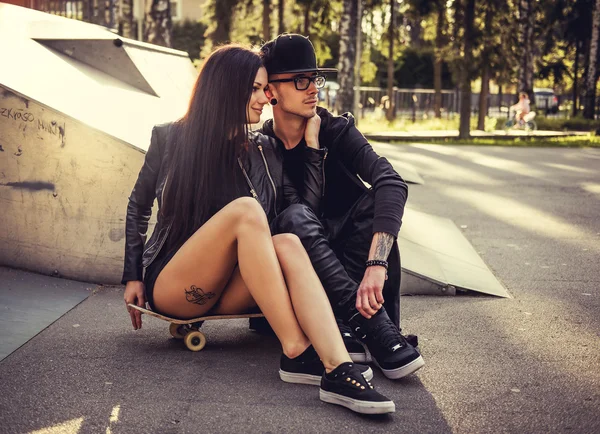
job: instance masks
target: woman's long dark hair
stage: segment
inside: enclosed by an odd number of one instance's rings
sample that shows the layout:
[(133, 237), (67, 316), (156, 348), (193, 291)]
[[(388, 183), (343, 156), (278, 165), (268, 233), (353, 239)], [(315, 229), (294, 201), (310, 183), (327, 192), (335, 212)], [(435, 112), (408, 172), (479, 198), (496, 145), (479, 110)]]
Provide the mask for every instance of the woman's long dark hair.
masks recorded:
[(173, 224), (167, 242), (167, 249), (181, 245), (216, 212), (232, 200), (241, 195), (240, 182), (243, 178), (237, 160), (242, 152), (248, 136), (247, 115), (247, 105), (251, 95), (256, 74), (262, 63), (258, 53), (239, 45), (230, 44), (217, 49), (205, 61), (195, 85), (187, 113), (176, 124), (176, 135), (170, 151), (170, 163), (161, 213)]

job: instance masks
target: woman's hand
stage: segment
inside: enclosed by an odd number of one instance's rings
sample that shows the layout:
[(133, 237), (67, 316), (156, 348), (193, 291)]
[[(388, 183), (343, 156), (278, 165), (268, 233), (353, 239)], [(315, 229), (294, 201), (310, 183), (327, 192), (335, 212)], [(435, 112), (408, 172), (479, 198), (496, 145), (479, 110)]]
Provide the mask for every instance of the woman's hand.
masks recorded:
[(132, 324), (135, 330), (141, 329), (142, 325), (142, 313), (139, 311), (130, 307), (129, 304), (133, 304), (140, 307), (145, 307), (144, 283), (140, 281), (128, 281), (125, 289), (124, 298), (126, 306), (131, 318)]
[(320, 149), (319, 140), (319, 135), (321, 122), (321, 118), (317, 113), (314, 116), (308, 119), (306, 124), (304, 137), (308, 147), (316, 149)]

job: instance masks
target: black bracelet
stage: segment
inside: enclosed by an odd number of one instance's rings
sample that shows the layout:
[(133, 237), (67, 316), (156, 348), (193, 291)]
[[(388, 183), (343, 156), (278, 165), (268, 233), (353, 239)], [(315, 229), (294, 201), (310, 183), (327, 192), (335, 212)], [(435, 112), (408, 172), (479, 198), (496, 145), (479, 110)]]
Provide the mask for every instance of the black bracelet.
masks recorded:
[(388, 267), (388, 262), (384, 260), (367, 260), (366, 263), (366, 267), (375, 266), (383, 266), (387, 271)]

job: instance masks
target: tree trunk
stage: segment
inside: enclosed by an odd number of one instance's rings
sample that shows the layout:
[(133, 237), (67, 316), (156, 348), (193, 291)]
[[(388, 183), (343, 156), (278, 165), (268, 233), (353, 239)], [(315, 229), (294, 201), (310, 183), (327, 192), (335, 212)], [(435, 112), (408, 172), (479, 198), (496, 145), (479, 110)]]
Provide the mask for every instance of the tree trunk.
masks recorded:
[(583, 114), (584, 118), (589, 119), (594, 119), (595, 109), (595, 100), (597, 77), (597, 69), (598, 47), (600, 28), (600, 0), (596, 0), (592, 21), (592, 33), (590, 41), (589, 56), (589, 65), (585, 85), (585, 89), (584, 98), (585, 98)]
[(310, 13), (312, 8), (312, 4), (310, 3), (305, 4), (304, 19), (303, 36), (309, 36), (310, 34), (311, 23), (310, 20)]
[(458, 42), (459, 38), (459, 34), (460, 24), (463, 23), (463, 15), (464, 15), (462, 3), (465, 0), (454, 0), (453, 10), (453, 14), (454, 22), (452, 30), (452, 35), (455, 42)]
[(519, 82), (518, 91), (527, 93), (531, 102), (534, 103), (533, 86), (533, 27), (534, 21), (533, 0), (520, 0), (519, 5), (519, 22), (520, 42), (519, 50), (521, 50), (519, 76)]
[(394, 81), (394, 48), (395, 36), (396, 14), (396, 0), (390, 0), (390, 22), (388, 31), (389, 43), (388, 57), (387, 84), (388, 108), (386, 112), (386, 118), (389, 122), (395, 119), (395, 110)]
[(232, 20), (233, 10), (236, 5), (238, 0), (214, 0), (214, 16), (213, 18), (216, 23), (216, 27), (209, 36), (212, 42), (213, 48), (219, 45), (230, 41), (231, 37)]
[(437, 7), (438, 9), (438, 13), (436, 27), (435, 52), (434, 67), (434, 88), (435, 92), (434, 97), (434, 112), (436, 118), (441, 118), (441, 113), (442, 95), (441, 91), (442, 85), (442, 63), (443, 35), (443, 29), (445, 21), (445, 17), (446, 9), (444, 5), (438, 3)]
[(285, 4), (285, 0), (279, 0), (278, 3), (278, 34), (281, 34), (285, 32), (284, 18)]
[(167, 47), (171, 47), (171, 23), (170, 2), (167, 0), (153, 0), (148, 3), (148, 7), (145, 14), (144, 33), (144, 40), (150, 43), (160, 45)]
[(362, 25), (363, 13), (362, 0), (357, 0), (357, 9), (356, 14), (357, 18), (356, 35), (356, 58), (354, 76), (354, 91), (353, 112), (356, 116), (355, 121), (358, 125), (360, 105), (360, 92), (359, 88), (361, 85), (361, 77), (362, 47)]
[(498, 87), (498, 108), (500, 113), (501, 113), (503, 96), (503, 89), (502, 84), (499, 84)]
[(124, 37), (132, 39), (136, 36), (133, 32), (133, 0), (121, 0), (121, 14), (119, 18), (119, 34)]
[(262, 25), (263, 41), (269, 41), (271, 38), (271, 29), (270, 31), (271, 23), (271, 18), (270, 20), (271, 12), (271, 0), (263, 0), (262, 3), (263, 3), (262, 20)]
[(340, 24), (340, 51), (338, 67), (338, 80), (340, 87), (337, 94), (335, 106), (338, 113), (350, 112), (353, 110), (354, 98), (354, 90), (355, 76), (354, 69), (356, 62), (356, 33), (358, 0), (343, 0), (343, 12)]
[(487, 115), (488, 108), (490, 73), (490, 50), (492, 33), (493, 17), (490, 5), (487, 5), (485, 10), (484, 29), (484, 48), (482, 54), (482, 62), (481, 89), (479, 97), (478, 130), (485, 131), (485, 119)]
[(423, 45), (421, 21), (421, 16), (416, 16), (409, 22), (410, 28), (410, 44), (412, 48), (417, 49), (421, 49)]
[(573, 100), (572, 115), (573, 117), (577, 116), (578, 112), (579, 112), (578, 107), (578, 81), (579, 59), (579, 41), (576, 41), (575, 46), (574, 72), (573, 76), (573, 80), (572, 99)]
[(489, 89), (490, 75), (490, 67), (488, 62), (484, 62), (483, 65), (481, 89), (479, 97), (479, 103), (478, 124), (477, 129), (483, 131), (485, 130), (485, 119), (487, 114), (488, 106)]
[(461, 82), (461, 101), (460, 112), (459, 139), (466, 139), (470, 138), (470, 125), (471, 103), (471, 70), (473, 62), (472, 44), (474, 32), (475, 0), (466, 0), (464, 11), (464, 52)]

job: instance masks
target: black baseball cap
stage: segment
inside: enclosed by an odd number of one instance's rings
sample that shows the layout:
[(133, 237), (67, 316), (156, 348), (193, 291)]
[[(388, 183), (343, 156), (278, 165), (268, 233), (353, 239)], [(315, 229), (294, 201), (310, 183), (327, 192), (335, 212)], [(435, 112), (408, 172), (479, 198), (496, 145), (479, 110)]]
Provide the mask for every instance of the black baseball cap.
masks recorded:
[(291, 73), (314, 72), (320, 73), (337, 72), (336, 68), (318, 68), (314, 48), (308, 37), (302, 35), (283, 33), (272, 40), (264, 44), (260, 49), (264, 64), (269, 74)]

